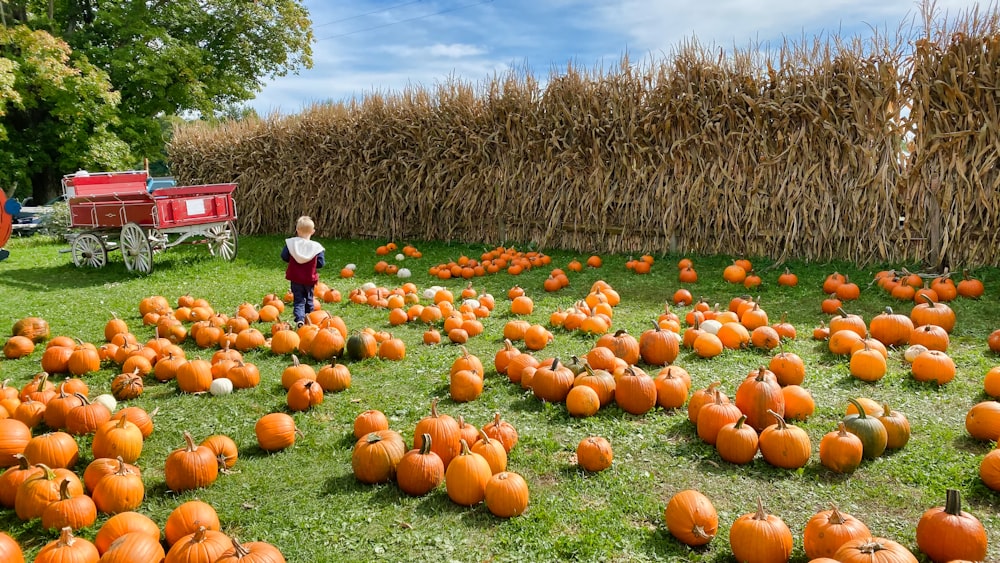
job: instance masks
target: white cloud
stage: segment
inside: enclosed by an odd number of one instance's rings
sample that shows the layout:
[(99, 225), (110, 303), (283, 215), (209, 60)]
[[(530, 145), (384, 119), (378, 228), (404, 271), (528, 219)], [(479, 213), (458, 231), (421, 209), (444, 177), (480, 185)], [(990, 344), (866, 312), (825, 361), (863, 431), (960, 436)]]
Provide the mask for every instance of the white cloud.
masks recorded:
[(380, 48), (381, 51), (395, 56), (415, 58), (423, 58), (427, 57), (453, 59), (475, 57), (487, 53), (487, 50), (475, 45), (458, 43), (444, 44), (438, 43), (436, 44), (416, 47), (407, 45), (388, 45)]

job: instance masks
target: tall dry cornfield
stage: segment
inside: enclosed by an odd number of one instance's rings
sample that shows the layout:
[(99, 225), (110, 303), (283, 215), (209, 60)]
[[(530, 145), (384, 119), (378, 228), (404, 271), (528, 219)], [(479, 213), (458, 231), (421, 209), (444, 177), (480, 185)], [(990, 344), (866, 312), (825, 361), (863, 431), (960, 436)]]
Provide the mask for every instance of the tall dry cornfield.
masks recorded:
[(666, 58), (635, 64), (626, 57), (610, 71), (573, 68), (551, 75), (543, 86), (528, 72), (513, 72), (476, 85), (454, 81), (434, 88), (416, 87), (392, 94), (372, 94), (352, 102), (315, 105), (297, 115), (183, 126), (175, 131), (169, 150), (173, 173), (184, 183), (236, 181), (241, 231), (248, 233), (288, 232), (298, 214), (314, 216), (320, 236), (483, 242), (533, 242), (543, 247), (602, 252), (697, 252), (816, 260), (843, 259), (860, 263), (924, 261), (935, 267), (1000, 263), (995, 226), (1000, 218), (997, 159), (1000, 28), (996, 11), (965, 13), (951, 21), (935, 21), (927, 7), (919, 38), (877, 35), (865, 40), (833, 37), (785, 43), (773, 51), (749, 48), (721, 54), (693, 40), (681, 44)]

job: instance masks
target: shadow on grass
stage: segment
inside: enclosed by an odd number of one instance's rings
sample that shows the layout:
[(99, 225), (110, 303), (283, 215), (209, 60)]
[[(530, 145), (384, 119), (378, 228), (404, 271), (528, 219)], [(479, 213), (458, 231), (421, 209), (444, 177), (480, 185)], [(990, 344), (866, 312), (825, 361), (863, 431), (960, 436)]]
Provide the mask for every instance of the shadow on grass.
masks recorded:
[(367, 491), (373, 493), (374, 498), (386, 502), (392, 502), (396, 501), (400, 498), (401, 494), (397, 487), (391, 483), (369, 485), (361, 483), (356, 479), (352, 473), (347, 473), (333, 476), (325, 480), (322, 487), (318, 493), (322, 496), (332, 496), (361, 491)]
[(340, 449), (353, 450), (354, 447), (358, 440), (353, 433), (346, 433), (341, 435), (340, 439), (336, 441), (335, 446)]
[(459, 505), (451, 501), (446, 492), (445, 488), (442, 486), (431, 493), (422, 498), (414, 511), (418, 514), (429, 517), (433, 517), (443, 514), (449, 514), (461, 516), (463, 523), (484, 529), (493, 529), (496, 525), (496, 520), (483, 503), (468, 507)]
[(510, 403), (509, 410), (517, 412), (543, 412), (545, 407), (544, 403), (536, 398), (532, 394), (529, 393), (525, 394), (521, 394), (520, 398), (514, 400)]
[[(319, 493), (320, 497), (346, 495), (362, 492), (368, 495), (366, 502), (380, 506), (393, 506), (411, 498), (400, 490), (393, 482), (371, 485), (360, 483), (350, 472), (326, 479)], [(444, 514), (460, 515), (464, 522), (480, 528), (492, 528), (495, 524), (495, 520), (483, 503), (470, 507), (460, 506), (451, 501), (442, 485), (416, 501), (415, 513), (430, 517), (434, 517)]]
[(995, 443), (977, 440), (965, 433), (961, 433), (952, 440), (953, 445), (956, 449), (964, 451), (977, 456), (986, 454), (993, 449)]
[(683, 557), (683, 560), (721, 563), (731, 561), (729, 555), (723, 551), (713, 556), (710, 552), (710, 544), (699, 547), (689, 547), (684, 545), (672, 536), (665, 525), (660, 525), (647, 534), (642, 544), (647, 548), (643, 551), (658, 555), (671, 557), (671, 561), (678, 557)]
[(88, 269), (79, 269), (71, 264), (60, 266), (5, 270), (0, 277), (0, 287), (9, 287), (13, 289), (26, 291), (92, 288), (128, 278), (133, 275), (125, 269), (123, 264), (118, 267), (111, 265), (100, 271)]

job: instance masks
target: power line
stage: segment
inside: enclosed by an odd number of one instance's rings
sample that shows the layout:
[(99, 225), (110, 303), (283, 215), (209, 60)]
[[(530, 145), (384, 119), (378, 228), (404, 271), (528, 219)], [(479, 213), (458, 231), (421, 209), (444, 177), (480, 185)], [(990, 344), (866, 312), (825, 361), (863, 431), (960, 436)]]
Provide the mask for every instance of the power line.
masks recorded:
[(316, 42), (343, 37), (396, 25), (424, 19), (430, 17), (461, 10), (493, 2), (495, 0), (482, 0), (482, 1), (455, 7), (424, 15), (414, 17), (396, 21), (380, 25), (339, 34), (316, 39)]
[(379, 13), (384, 12), (409, 5), (421, 2), (423, 0), (413, 0), (397, 4), (388, 7), (370, 11), (368, 12), (340, 19), (334, 20), (313, 26), (314, 29), (359, 18), (362, 17)]

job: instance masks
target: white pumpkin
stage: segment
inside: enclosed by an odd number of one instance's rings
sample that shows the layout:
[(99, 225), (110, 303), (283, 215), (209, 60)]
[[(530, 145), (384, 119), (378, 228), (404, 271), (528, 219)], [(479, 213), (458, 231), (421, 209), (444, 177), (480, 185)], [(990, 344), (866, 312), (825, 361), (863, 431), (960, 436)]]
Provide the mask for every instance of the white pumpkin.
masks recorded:
[(233, 392), (233, 382), (228, 378), (222, 377), (220, 378), (214, 379), (210, 385), (209, 393), (214, 396), (227, 395)]
[(366, 292), (372, 289), (376, 289), (376, 284), (372, 282), (367, 282), (361, 285), (361, 290)]
[(463, 306), (470, 307), (473, 309), (478, 308), (481, 304), (479, 300), (471, 298), (465, 299), (462, 303)]
[(401, 253), (400, 253), (396, 255), (395, 258), (398, 261), (402, 261), (405, 259), (405, 255)]
[(94, 398), (91, 402), (95, 402), (100, 403), (106, 406), (110, 412), (114, 412), (117, 406), (117, 401), (112, 394), (101, 394)]
[(425, 289), (422, 294), (424, 298), (429, 300), (433, 300), (438, 291), (443, 288), (440, 286), (432, 286)]
[(928, 349), (924, 346), (919, 344), (915, 344), (908, 347), (904, 353), (904, 358), (908, 363), (912, 364), (916, 357)]
[(714, 319), (711, 319), (700, 322), (700, 327), (702, 331), (712, 334), (717, 334), (722, 325), (722, 323)]
[(350, 263), (345, 266), (345, 269), (353, 271), (357, 268), (356, 264), (352, 263)]
[(397, 277), (402, 278), (407, 278), (411, 277), (411, 273), (409, 269), (407, 268), (400, 268), (397, 272)]

